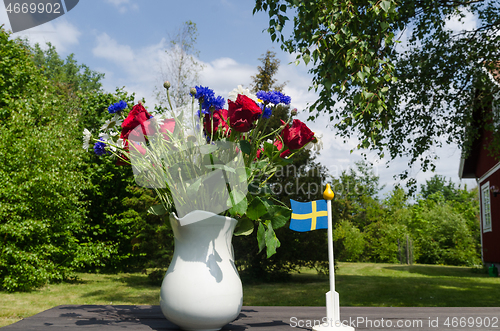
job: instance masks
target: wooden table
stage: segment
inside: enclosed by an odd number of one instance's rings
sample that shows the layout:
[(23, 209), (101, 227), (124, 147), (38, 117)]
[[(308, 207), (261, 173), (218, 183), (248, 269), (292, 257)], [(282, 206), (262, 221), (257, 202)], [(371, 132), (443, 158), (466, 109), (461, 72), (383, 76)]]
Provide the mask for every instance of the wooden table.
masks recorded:
[[(359, 330), (495, 330), (500, 331), (500, 308), (434, 307), (341, 307), (341, 318)], [(114, 330), (162, 330), (177, 330), (176, 326), (164, 318), (159, 306), (105, 305), (61, 305), (45, 311), (11, 325), (3, 327), (1, 331), (21, 330), (26, 331), (66, 330), (70, 331), (97, 330), (109, 331)], [(222, 330), (310, 330), (315, 323), (321, 323), (325, 312), (325, 307), (278, 307), (244, 306), (237, 320), (225, 326)]]

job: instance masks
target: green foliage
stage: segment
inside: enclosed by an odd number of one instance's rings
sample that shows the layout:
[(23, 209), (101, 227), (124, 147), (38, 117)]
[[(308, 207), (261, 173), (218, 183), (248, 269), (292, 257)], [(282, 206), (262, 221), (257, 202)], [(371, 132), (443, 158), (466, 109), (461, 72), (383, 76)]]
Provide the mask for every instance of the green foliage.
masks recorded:
[(56, 97), (55, 89), (33, 62), (29, 49), (20, 40), (9, 40), (9, 34), (1, 27), (0, 32), (0, 83), (0, 175), (3, 179), (0, 188), (0, 239), (2, 237), (0, 261), (0, 287), (8, 291), (21, 290), (25, 291), (44, 284), (49, 281), (59, 281), (68, 277), (72, 269), (72, 262), (80, 250), (78, 239), (85, 216), (84, 204), (81, 200), (82, 192), (88, 186), (79, 170), (82, 164), (83, 154), (78, 148), (80, 143), (74, 138), (78, 136), (75, 124), (77, 119), (74, 113), (66, 109), (65, 99)]
[(69, 54), (65, 61), (60, 58), (55, 48), (51, 43), (47, 43), (47, 49), (43, 51), (38, 43), (32, 48), (33, 60), (37, 66), (41, 69), (45, 77), (58, 87), (59, 91), (69, 93), (74, 93), (77, 91), (86, 93), (100, 90), (102, 86), (100, 81), (104, 78), (104, 74), (93, 71), (89, 67), (84, 64), (78, 65), (74, 54)]
[(339, 220), (334, 230), (335, 242), (335, 256), (340, 261), (364, 261), (398, 263), (401, 254), (406, 255), (403, 248), (406, 244), (408, 238), (412, 243), (413, 251), (410, 255), (416, 263), (464, 265), (472, 266), (480, 263), (480, 244), (478, 214), (479, 210), (477, 195), (477, 189), (470, 191), (456, 187), (450, 180), (447, 185), (444, 178), (436, 176), (427, 181), (422, 187), (422, 197), (414, 204), (408, 203), (408, 196), (401, 187), (395, 187), (384, 200), (380, 201), (377, 196), (378, 188), (378, 177), (369, 171), (368, 165), (362, 162), (357, 164), (357, 170), (344, 171), (338, 179), (333, 181), (333, 188), (337, 193), (332, 205), (335, 220)]
[[(280, 43), (282, 49), (297, 56), (297, 62), (311, 63), (312, 87), (320, 95), (310, 108), (313, 118), (322, 113), (328, 114), (342, 138), (357, 137), (359, 141), (358, 148), (368, 148), (377, 152), (381, 157), (387, 152), (392, 159), (402, 156), (407, 157), (411, 166), (416, 164), (425, 171), (435, 169), (436, 156), (432, 151), (443, 144), (453, 142), (465, 149), (470, 148), (469, 132), (474, 138), (479, 132), (468, 126), (472, 119), (472, 106), (476, 88), (493, 93), (499, 90), (480, 67), (485, 66), (489, 72), (498, 72), (500, 7), (499, 1), (481, 1), (385, 0), (381, 1), (363, 0), (350, 1), (338, 0), (305, 1), (287, 0), (255, 0), (254, 12), (264, 11), (269, 14), (269, 32), (272, 40)], [(476, 18), (474, 27), (464, 26), (462, 31), (452, 31), (446, 23), (450, 20), (464, 22), (466, 16)], [(284, 27), (293, 17), (293, 29), (290, 36), (283, 35)], [(500, 144), (496, 135), (492, 149), (498, 152)], [(486, 121), (477, 124), (480, 129), (491, 125)], [(491, 95), (480, 99), (484, 103), (492, 101)], [(406, 179), (409, 172), (405, 171), (400, 176)]]
[(474, 266), (480, 263), (477, 252), (475, 238), (464, 217), (458, 212), (454, 210), (453, 205), (445, 201), (440, 193), (430, 196), (435, 199), (421, 200), (413, 209), (413, 215), (410, 226), (414, 233), (418, 234), (415, 238), (418, 249), (416, 256), (416, 261), (420, 263), (433, 264), (466, 265)]
[(367, 226), (364, 233), (367, 239), (367, 247), (365, 253), (368, 261), (379, 262), (397, 263), (399, 254), (398, 239), (402, 240), (406, 233), (406, 226), (399, 224), (392, 224), (388, 222), (380, 221), (376, 221)]
[(362, 259), (362, 255), (365, 251), (365, 247), (367, 244), (361, 231), (348, 220), (345, 219), (338, 222), (333, 232), (333, 239), (335, 243), (335, 251), (340, 253), (335, 255), (335, 258), (339, 261), (345, 261), (349, 262), (358, 261)]

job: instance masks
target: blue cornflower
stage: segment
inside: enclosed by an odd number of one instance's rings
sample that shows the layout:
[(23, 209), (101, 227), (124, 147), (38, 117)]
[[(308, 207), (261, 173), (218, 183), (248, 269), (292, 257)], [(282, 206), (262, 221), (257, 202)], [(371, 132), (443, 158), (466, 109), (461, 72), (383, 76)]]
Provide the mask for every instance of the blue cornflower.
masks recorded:
[(211, 109), (210, 108), (210, 107), (214, 107), (215, 110), (218, 110), (223, 108), (225, 104), (225, 100), (223, 97), (219, 96), (215, 97), (213, 97), (205, 98), (202, 105), (202, 109), (207, 110)]
[(100, 138), (99, 141), (94, 144), (94, 151), (96, 155), (101, 156), (105, 154), (109, 154), (109, 152), (105, 150), (106, 144), (103, 139), (104, 138)]
[(270, 102), (269, 99), (268, 92), (264, 91), (261, 90), (256, 93), (257, 98), (261, 100), (264, 104), (268, 104)]
[(276, 105), (280, 103), (286, 104), (286, 105), (290, 104), (291, 100), (291, 97), (284, 95), (282, 92), (278, 91), (274, 91), (268, 92), (264, 91), (260, 91), (256, 93), (256, 95), (259, 99), (263, 101), (264, 104), (272, 104)]
[(270, 103), (271, 103), (275, 105), (279, 104), (281, 100), (280, 93), (281, 92), (275, 91), (271, 91), (273, 92), (269, 92), (269, 99)]
[(280, 102), (286, 105), (289, 105), (291, 102), (291, 97), (289, 96), (287, 96), (280, 92), (278, 92), (280, 97)]
[(202, 110), (200, 111), (204, 114), (210, 114), (210, 108), (212, 107), (216, 110), (222, 109), (225, 104), (225, 99), (220, 96), (216, 97), (214, 91), (207, 87), (199, 86), (195, 86), (196, 92), (195, 97), (199, 100)]
[(202, 98), (203, 99), (216, 96), (213, 90), (207, 87), (204, 87), (200, 85), (195, 87), (196, 91), (195, 98), (198, 99)]
[(264, 106), (265, 108), (263, 110), (262, 118), (267, 119), (271, 117), (272, 113), (272, 109), (270, 107), (266, 107)]
[(111, 114), (121, 111), (127, 107), (127, 103), (124, 101), (122, 100), (118, 102), (113, 104), (108, 107), (108, 112)]

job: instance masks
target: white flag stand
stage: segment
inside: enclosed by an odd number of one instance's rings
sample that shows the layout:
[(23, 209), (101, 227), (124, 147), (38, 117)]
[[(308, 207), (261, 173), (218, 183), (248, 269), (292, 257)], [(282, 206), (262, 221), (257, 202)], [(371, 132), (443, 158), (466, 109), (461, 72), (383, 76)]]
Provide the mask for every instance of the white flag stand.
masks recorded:
[(333, 246), (333, 236), (332, 232), (333, 228), (332, 223), (332, 213), (331, 200), (335, 196), (328, 183), (323, 194), (324, 199), (327, 201), (328, 227), (327, 229), (328, 233), (328, 243), (329, 265), (329, 271), (330, 291), (326, 293), (326, 302), (327, 322), (313, 327), (313, 331), (331, 331), (335, 330), (344, 331), (355, 331), (353, 327), (341, 323), (340, 313), (339, 294), (335, 290), (335, 278)]

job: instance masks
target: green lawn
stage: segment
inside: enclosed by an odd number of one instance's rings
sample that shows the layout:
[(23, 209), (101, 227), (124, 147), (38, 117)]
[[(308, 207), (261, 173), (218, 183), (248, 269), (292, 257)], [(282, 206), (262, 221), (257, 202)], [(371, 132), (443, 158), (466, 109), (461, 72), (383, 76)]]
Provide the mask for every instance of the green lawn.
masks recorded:
[[(392, 264), (355, 263), (339, 263), (339, 268), (336, 274), (336, 288), (340, 295), (341, 306), (499, 306), (498, 293), (500, 293), (500, 278), (490, 278), (487, 274), (473, 273), (470, 268), (425, 265), (403, 266)], [(80, 281), (72, 284), (65, 283), (49, 285), (39, 290), (27, 293), (10, 293), (0, 292), (0, 327), (13, 323), (21, 319), (58, 305), (67, 304), (140, 304), (157, 305), (159, 298), (159, 287), (149, 285), (146, 274), (123, 274), (111, 275), (79, 274)], [(279, 305), (302, 306), (325, 306), (325, 294), (328, 290), (328, 278), (308, 271), (293, 276), (293, 281), (287, 283), (244, 285), (244, 305)]]

